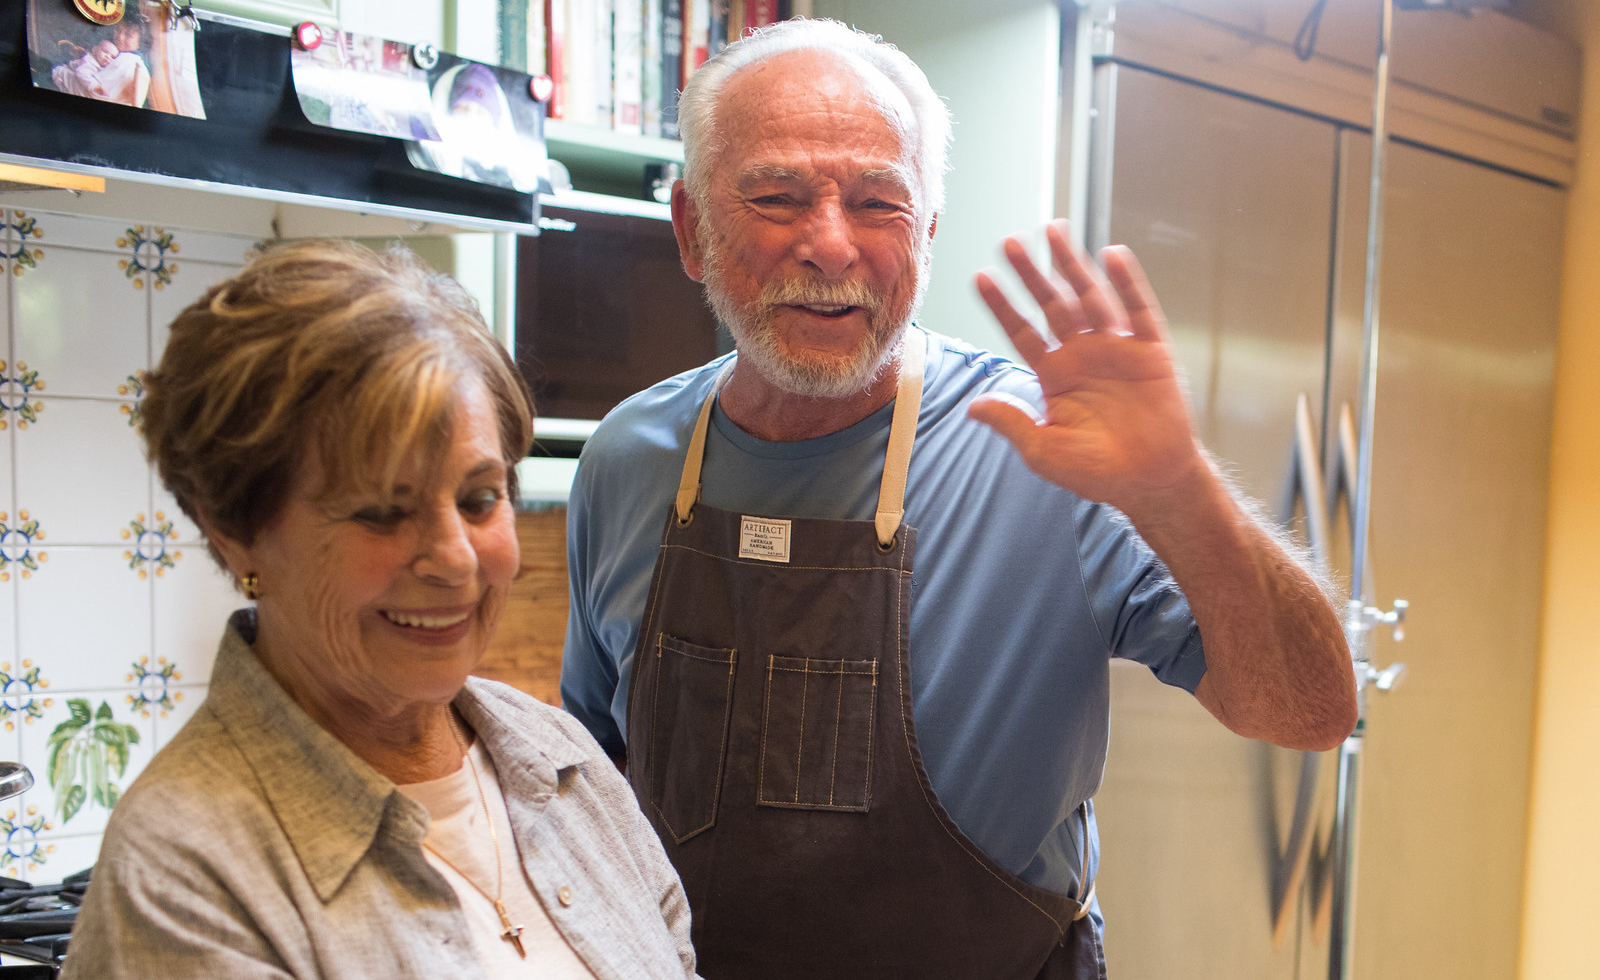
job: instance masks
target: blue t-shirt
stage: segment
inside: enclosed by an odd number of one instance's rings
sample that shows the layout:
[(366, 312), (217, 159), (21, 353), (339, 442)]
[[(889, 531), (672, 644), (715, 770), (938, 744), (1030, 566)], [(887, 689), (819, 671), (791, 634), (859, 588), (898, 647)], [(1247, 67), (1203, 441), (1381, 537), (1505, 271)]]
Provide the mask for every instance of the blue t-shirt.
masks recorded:
[[(1033, 474), (1004, 437), (966, 415), (970, 400), (987, 391), (1009, 392), (1037, 405), (1041, 396), (1035, 375), (999, 356), (927, 333), (927, 368), (905, 498), (905, 522), (917, 530), (910, 623), (913, 713), (923, 760), (934, 790), (955, 824), (996, 862), (1034, 885), (1076, 895), (1080, 826), (1074, 810), (1100, 785), (1108, 742), (1109, 656), (1147, 664), (1162, 681), (1193, 691), (1206, 669), (1200, 639), (1187, 603), (1166, 569), (1119, 511), (1068, 492)], [(615, 756), (624, 751), (628, 679), (666, 514), (675, 494), (695, 420), (725, 358), (635, 394), (609, 414), (583, 451), (568, 511), (571, 606), (561, 682), (564, 705)], [(705, 448), (702, 500), (713, 507), (761, 516), (873, 520), (893, 405), (843, 430), (801, 442), (769, 442), (750, 436), (715, 408)]]

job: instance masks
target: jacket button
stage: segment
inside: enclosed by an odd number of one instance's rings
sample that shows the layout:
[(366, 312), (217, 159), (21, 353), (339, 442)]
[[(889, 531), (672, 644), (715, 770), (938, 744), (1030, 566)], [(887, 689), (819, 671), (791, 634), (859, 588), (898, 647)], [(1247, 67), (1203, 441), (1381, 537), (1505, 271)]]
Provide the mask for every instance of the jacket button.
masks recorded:
[(572, 905), (573, 900), (573, 896), (571, 888), (567, 886), (563, 886), (558, 889), (557, 897), (560, 903), (563, 907), (568, 907)]

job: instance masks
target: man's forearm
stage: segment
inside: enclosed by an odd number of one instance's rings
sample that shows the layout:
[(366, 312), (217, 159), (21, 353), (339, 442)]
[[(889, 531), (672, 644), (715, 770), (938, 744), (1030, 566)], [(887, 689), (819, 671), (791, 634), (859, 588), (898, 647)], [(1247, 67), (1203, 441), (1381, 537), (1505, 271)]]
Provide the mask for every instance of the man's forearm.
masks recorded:
[(1321, 750), (1337, 746), (1354, 727), (1357, 711), (1353, 670), (1336, 605), (1314, 576), (1232, 490), (1211, 461), (1203, 453), (1193, 475), (1159, 501), (1149, 501), (1130, 517), (1145, 539), (1167, 565), (1189, 602), (1204, 642), (1207, 671), (1195, 693), (1202, 704), (1233, 732), (1291, 748)]

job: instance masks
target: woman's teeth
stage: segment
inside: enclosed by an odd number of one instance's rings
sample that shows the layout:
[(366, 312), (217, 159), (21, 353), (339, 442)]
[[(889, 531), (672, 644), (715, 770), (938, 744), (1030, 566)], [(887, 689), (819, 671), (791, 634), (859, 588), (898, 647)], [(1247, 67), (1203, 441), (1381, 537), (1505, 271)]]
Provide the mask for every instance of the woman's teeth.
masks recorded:
[(381, 614), (391, 622), (404, 627), (432, 629), (445, 629), (459, 624), (464, 621), (470, 616), (470, 612), (452, 616), (429, 616), (393, 611), (385, 611)]

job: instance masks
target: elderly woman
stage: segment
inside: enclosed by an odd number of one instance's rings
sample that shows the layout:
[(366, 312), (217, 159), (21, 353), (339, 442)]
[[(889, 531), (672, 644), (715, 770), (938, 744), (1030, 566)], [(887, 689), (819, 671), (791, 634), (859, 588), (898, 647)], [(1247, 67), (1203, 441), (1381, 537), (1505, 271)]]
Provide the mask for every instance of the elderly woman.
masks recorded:
[(144, 402), (144, 439), (162, 478), (253, 606), (235, 613), (225, 627), (205, 705), (138, 778), (114, 811), (63, 974), (69, 980), (306, 978), (681, 977), (695, 972), (685, 894), (623, 778), (582, 727), (562, 713), (500, 684), (469, 677), (496, 626), (520, 560), (513, 516), (514, 467), (531, 442), (531, 402), (518, 373), (460, 286), (402, 254), (379, 256), (351, 244), (316, 242), (274, 247), (179, 315)]

